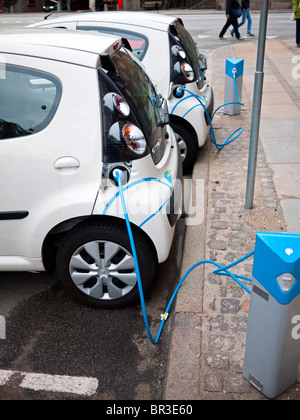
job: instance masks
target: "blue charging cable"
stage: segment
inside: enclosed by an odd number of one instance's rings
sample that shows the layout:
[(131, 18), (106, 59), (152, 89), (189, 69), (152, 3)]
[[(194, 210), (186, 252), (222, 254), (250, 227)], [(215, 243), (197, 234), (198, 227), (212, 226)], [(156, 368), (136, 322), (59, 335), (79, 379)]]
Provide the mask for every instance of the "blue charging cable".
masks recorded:
[(217, 142), (214, 130), (212, 123), (213, 119), (216, 114), (221, 108), (232, 104), (244, 106), (239, 97), (236, 82), (236, 77), (233, 71), (234, 86), (237, 99), (237, 102), (230, 102), (223, 104), (217, 108), (214, 112), (212, 116), (208, 113), (205, 103), (206, 101), (198, 95), (183, 87), (178, 87), (177, 90), (179, 92), (184, 91), (190, 94), (189, 95), (181, 99), (173, 108), (169, 114), (173, 114), (178, 105), (183, 101), (188, 99), (192, 97), (196, 98), (199, 103), (188, 110), (183, 116), (183, 119), (190, 112), (195, 108), (199, 106), (202, 106), (207, 117), (209, 122), (210, 128), (210, 133), (212, 141), (218, 150), (220, 150), (225, 146), (231, 143), (237, 139), (243, 133), (244, 129), (241, 127), (236, 130), (221, 144)]
[(151, 333), (147, 315), (142, 284), (138, 259), (134, 240), (130, 222), (124, 198), (122, 182), (124, 175), (121, 170), (115, 169), (113, 175), (118, 184), (121, 202), (126, 224), (130, 242), (132, 253), (134, 259), (136, 271), (139, 292), (143, 315), (145, 326), (147, 331), (148, 337), (152, 344), (157, 344), (161, 335), (163, 327), (168, 317), (170, 308), (181, 286), (187, 277), (194, 269), (203, 264), (207, 263), (212, 264), (219, 268), (212, 273), (229, 276), (241, 286), (247, 293), (251, 294), (251, 291), (238, 279), (242, 279), (251, 282), (253, 279), (242, 276), (233, 274), (227, 269), (236, 265), (250, 257), (255, 253), (253, 251), (235, 262), (224, 267), (220, 264), (214, 261), (208, 260), (203, 260), (196, 263), (184, 274), (174, 292), (168, 304), (164, 314), (161, 315), (161, 323), (156, 337), (154, 339)]

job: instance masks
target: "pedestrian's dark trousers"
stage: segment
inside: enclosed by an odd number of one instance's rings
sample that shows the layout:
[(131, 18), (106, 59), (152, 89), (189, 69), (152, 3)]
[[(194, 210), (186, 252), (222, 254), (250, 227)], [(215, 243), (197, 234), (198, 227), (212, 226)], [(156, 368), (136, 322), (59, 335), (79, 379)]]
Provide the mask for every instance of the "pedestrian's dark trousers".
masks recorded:
[(236, 37), (238, 39), (240, 38), (240, 34), (238, 28), (238, 19), (231, 14), (230, 14), (228, 19), (227, 20), (226, 24), (224, 26), (219, 35), (221, 37), (223, 37), (227, 30), (231, 25), (233, 26)]
[(299, 44), (300, 44), (300, 19), (296, 19), (296, 43)]

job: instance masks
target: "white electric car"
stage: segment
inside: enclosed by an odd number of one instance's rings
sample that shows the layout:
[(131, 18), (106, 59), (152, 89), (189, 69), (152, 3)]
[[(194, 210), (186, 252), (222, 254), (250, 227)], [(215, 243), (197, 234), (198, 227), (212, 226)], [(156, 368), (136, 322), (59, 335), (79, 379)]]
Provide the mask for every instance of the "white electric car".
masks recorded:
[[(77, 30), (103, 32), (118, 35), (128, 40), (136, 57), (140, 59), (145, 66), (148, 74), (157, 87), (158, 92), (168, 99), (168, 105), (170, 116), (170, 123), (176, 135), (183, 161), (183, 167), (185, 174), (192, 170), (197, 153), (197, 149), (205, 144), (209, 131), (209, 119), (206, 112), (195, 95), (199, 97), (211, 117), (214, 107), (213, 92), (206, 79), (205, 73), (206, 67), (206, 57), (198, 51), (195, 43), (179, 18), (155, 13), (131, 12), (83, 12), (63, 15), (59, 17), (50, 17), (41, 22), (30, 25), (35, 27), (62, 28)], [(179, 90), (182, 86), (189, 91)]]
[(137, 60), (123, 48), (121, 38), (109, 35), (90, 34), (73, 31), (26, 29), (0, 32), (0, 271), (43, 271), (56, 269), (59, 279), (69, 292), (86, 304), (108, 308), (126, 305), (138, 299), (137, 275), (114, 173), (115, 168), (122, 170), (124, 195), (134, 235), (144, 287), (149, 288), (157, 264), (167, 260), (172, 243), (176, 221), (180, 215), (180, 198), (175, 193), (176, 182), (181, 176), (181, 161), (176, 140), (169, 125), (164, 99), (157, 94), (150, 80)]

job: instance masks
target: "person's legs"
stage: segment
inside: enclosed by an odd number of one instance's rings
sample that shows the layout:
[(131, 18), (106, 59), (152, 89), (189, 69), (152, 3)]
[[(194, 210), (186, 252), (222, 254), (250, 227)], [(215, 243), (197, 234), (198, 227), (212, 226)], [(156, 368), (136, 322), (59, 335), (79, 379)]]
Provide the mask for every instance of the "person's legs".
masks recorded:
[(241, 37), (238, 29), (239, 24), (238, 26), (238, 19), (234, 17), (232, 17), (231, 22), (232, 22), (231, 24), (233, 25), (234, 31), (235, 34), (237, 39), (241, 39), (239, 38)]
[(250, 8), (248, 8), (246, 13), (247, 15), (247, 22), (248, 20), (247, 29), (247, 35), (251, 35), (252, 25), (252, 18)]
[(300, 46), (300, 19), (296, 19), (296, 42), (297, 46)]
[(229, 20), (228, 18), (224, 26), (219, 35), (220, 38), (223, 38), (224, 35), (231, 24), (232, 24), (231, 19), (230, 17)]
[[(247, 16), (247, 9), (243, 9), (242, 18), (241, 22), (238, 24), (238, 28), (239, 28), (243, 25), (245, 24)], [(234, 32), (235, 32), (234, 27), (231, 31), (231, 35), (233, 36)]]
[(238, 24), (238, 28), (245, 24), (247, 17), (247, 10), (249, 9), (243, 9), (242, 14), (242, 19), (240, 23)]

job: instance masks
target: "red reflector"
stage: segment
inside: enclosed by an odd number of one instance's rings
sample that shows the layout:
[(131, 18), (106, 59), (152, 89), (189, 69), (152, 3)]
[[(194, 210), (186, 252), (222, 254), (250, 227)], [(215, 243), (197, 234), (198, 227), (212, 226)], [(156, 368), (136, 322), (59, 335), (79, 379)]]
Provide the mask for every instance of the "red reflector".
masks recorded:
[(117, 41), (113, 46), (114, 51), (118, 50), (120, 47), (121, 49), (122, 43), (121, 41)]

